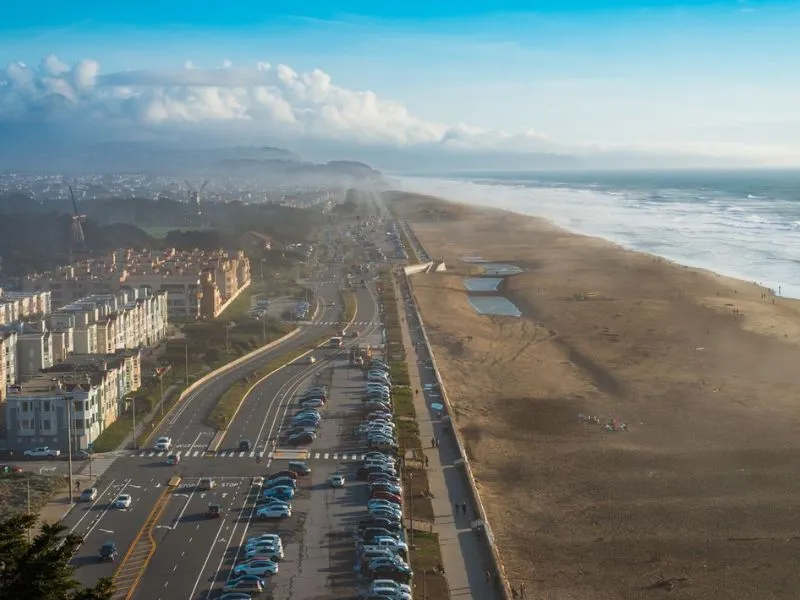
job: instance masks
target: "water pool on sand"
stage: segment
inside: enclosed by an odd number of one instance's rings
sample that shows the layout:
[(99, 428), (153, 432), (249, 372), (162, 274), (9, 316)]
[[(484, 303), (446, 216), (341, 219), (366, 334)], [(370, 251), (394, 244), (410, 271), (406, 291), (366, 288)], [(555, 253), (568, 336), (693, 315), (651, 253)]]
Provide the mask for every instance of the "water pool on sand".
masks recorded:
[(502, 276), (518, 274), (523, 272), (523, 269), (515, 265), (495, 263), (487, 263), (479, 265), (484, 269), (484, 274), (490, 276)]
[(464, 277), (463, 281), (465, 288), (469, 291), (481, 292), (496, 291), (502, 280), (501, 278), (468, 277)]
[(487, 315), (509, 316), (520, 317), (522, 314), (516, 306), (509, 300), (501, 296), (469, 296), (468, 300), (478, 314)]

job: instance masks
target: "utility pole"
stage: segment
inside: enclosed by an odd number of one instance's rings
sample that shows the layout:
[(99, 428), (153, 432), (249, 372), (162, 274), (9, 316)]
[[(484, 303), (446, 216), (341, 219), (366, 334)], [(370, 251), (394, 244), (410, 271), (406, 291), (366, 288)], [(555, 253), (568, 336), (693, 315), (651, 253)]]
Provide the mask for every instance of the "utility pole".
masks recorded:
[[(27, 515), (30, 516), (31, 514), (31, 509), (30, 486), (30, 477), (26, 477), (27, 493)], [(28, 539), (28, 543), (31, 544), (32, 542), (32, 534), (31, 529), (32, 528), (28, 527), (27, 534)]]
[(409, 471), (408, 476), (409, 476), (409, 480), (410, 504), (410, 546), (413, 547), (414, 543), (414, 532), (413, 517), (414, 519), (413, 510), (413, 479), (414, 473)]
[(188, 341), (185, 347), (185, 385), (187, 389), (189, 386), (189, 370), (188, 347)]
[(131, 397), (132, 405), (133, 429), (133, 449), (135, 450), (137, 449), (136, 426), (136, 399), (135, 395)]
[(68, 476), (69, 496), (70, 506), (74, 505), (74, 500), (73, 493), (74, 489), (73, 476), (72, 451), (72, 404), (74, 397), (70, 395), (66, 395), (65, 398), (67, 405), (67, 422), (68, 444)]
[(160, 413), (162, 417), (164, 413), (164, 402), (163, 381), (163, 377), (164, 373), (162, 372), (159, 377), (160, 389)]

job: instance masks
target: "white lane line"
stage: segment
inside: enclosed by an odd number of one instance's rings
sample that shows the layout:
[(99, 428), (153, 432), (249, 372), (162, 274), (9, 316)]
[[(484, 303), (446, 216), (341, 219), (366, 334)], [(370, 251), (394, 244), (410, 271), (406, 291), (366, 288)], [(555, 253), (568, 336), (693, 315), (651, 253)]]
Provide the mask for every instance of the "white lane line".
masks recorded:
[(183, 516), (188, 507), (194, 493), (196, 492), (199, 485), (199, 479), (190, 493), (187, 494), (187, 498), (185, 503), (182, 509), (175, 520), (173, 522), (170, 527), (173, 531), (176, 528)]
[(114, 484), (116, 480), (112, 479), (108, 486), (99, 494), (97, 498), (89, 507), (84, 514), (76, 523), (70, 531), (70, 533), (73, 533), (81, 523), (85, 519), (90, 515), (91, 511)]
[[(89, 529), (83, 534), (84, 542), (94, 529), (98, 526), (102, 519), (113, 506), (113, 500), (107, 504), (107, 505)], [(115, 496), (119, 496), (131, 482), (133, 480), (128, 479), (124, 485), (120, 489)]]
[(165, 452), (163, 451), (159, 452), (158, 452), (157, 456), (160, 457), (164, 456), (165, 454)]
[[(206, 600), (210, 597), (214, 590), (215, 585), (222, 569), (222, 565), (225, 559), (227, 553), (233, 543), (235, 534), (241, 519), (237, 519), (232, 530), (228, 541), (217, 568), (212, 579), (208, 592), (206, 596)], [(243, 530), (242, 535), (233, 560), (231, 564), (235, 565), (238, 559), (239, 554), (245, 542), (247, 531), (255, 513), (257, 506), (257, 499), (261, 488), (257, 488), (255, 498)], [(250, 489), (245, 492), (245, 499), (242, 505), (242, 513), (245, 508), (253, 490)], [(189, 599), (192, 600), (193, 593)]]
[(195, 457), (199, 456), (200, 452), (201, 451), (198, 450), (194, 451), (193, 456), (194, 457)]
[(203, 434), (201, 431), (194, 440), (186, 453), (186, 455), (190, 455), (195, 446)]
[[(207, 564), (212, 553), (214, 552), (216, 544), (223, 529), (226, 525), (226, 520), (225, 515), (222, 515), (220, 525), (212, 543), (209, 548), (207, 555), (202, 565), (198, 576), (191, 592), (189, 596), (189, 600), (193, 600), (195, 592), (203, 576)], [(189, 541), (191, 543), (191, 537)], [(223, 554), (223, 560), (224, 558), (224, 552)]]

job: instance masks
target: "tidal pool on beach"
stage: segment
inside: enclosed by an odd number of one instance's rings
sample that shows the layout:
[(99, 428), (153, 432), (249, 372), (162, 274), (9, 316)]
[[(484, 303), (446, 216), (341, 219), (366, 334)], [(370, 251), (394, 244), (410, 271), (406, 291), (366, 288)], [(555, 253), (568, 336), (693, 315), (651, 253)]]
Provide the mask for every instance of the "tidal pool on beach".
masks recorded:
[(479, 292), (485, 292), (496, 291), (502, 280), (501, 278), (468, 277), (464, 277), (463, 282), (465, 287), (468, 291)]
[(506, 316), (521, 317), (522, 313), (511, 301), (501, 296), (469, 296), (468, 299), (470, 304), (478, 314), (487, 315)]

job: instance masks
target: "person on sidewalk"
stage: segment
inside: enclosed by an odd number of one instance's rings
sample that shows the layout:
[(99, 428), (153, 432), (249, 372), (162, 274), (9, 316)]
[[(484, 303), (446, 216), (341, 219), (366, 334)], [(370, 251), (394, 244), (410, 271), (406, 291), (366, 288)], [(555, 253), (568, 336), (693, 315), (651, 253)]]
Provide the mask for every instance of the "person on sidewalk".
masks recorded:
[(427, 456), (425, 456), (424, 463), (425, 467), (427, 468), (429, 465), (429, 457)]
[(454, 504), (454, 513), (456, 517), (458, 516), (459, 512), (459, 508), (460, 506), (458, 502), (457, 502), (455, 503)]
[(466, 516), (467, 516), (467, 504), (466, 502), (462, 502), (461, 506), (463, 515)]

